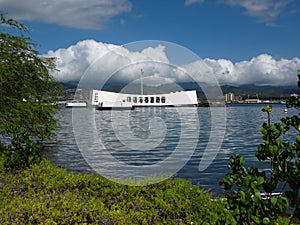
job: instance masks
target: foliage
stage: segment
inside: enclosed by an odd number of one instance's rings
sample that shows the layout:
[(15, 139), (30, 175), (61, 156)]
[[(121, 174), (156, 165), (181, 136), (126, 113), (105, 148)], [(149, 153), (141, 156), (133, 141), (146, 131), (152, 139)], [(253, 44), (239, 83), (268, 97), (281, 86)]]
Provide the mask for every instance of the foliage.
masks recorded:
[(0, 224), (114, 224), (225, 224), (224, 220), (231, 221), (231, 216), (225, 206), (226, 202), (220, 199), (212, 200), (210, 193), (206, 190), (201, 190), (198, 186), (194, 186), (188, 181), (180, 179), (171, 180), (167, 180), (160, 183), (147, 186), (130, 186), (122, 185), (93, 174), (80, 174), (68, 173), (65, 169), (54, 166), (47, 160), (43, 159), (41, 162), (34, 165), (27, 169), (18, 172), (20, 173), (4, 172), (0, 166), (0, 183)]
[(230, 161), (228, 167), (233, 172), (228, 174), (223, 179), (224, 187), (227, 191), (233, 189), (230, 193), (225, 196), (228, 202), (229, 208), (233, 212), (234, 220), (233, 224), (269, 224), (274, 221), (288, 209), (288, 200), (282, 196), (271, 196), (271, 193), (268, 193), (267, 198), (263, 200), (261, 194), (261, 192), (264, 188), (266, 181), (265, 172), (259, 172), (257, 168), (251, 168), (247, 169), (243, 166), (244, 158), (237, 154), (235, 157), (230, 157)]
[(40, 142), (52, 136), (57, 125), (57, 121), (52, 117), (58, 108), (55, 105), (57, 97), (60, 93), (60, 86), (50, 74), (50, 70), (55, 69), (53, 59), (40, 57), (35, 49), (34, 51), (35, 44), (28, 37), (24, 37), (23, 33), (26, 32), (26, 28), (15, 20), (7, 19), (0, 13), (0, 24), (2, 29), (0, 32), (0, 130), (0, 144), (5, 147), (5, 154), (7, 161), (7, 166), (21, 168), (28, 165), (36, 159), (38, 159), (37, 154), (40, 147)]
[[(236, 224), (268, 224), (272, 223), (281, 215), (287, 211), (290, 203), (294, 210), (291, 220), (295, 217), (300, 218), (299, 196), (300, 178), (300, 137), (299, 133), (300, 129), (300, 125), (299, 114), (291, 117), (282, 118), (281, 122), (272, 124), (271, 119), (272, 106), (266, 106), (261, 110), (267, 113), (268, 121), (262, 125), (261, 130), (263, 137), (263, 143), (258, 145), (258, 149), (256, 153), (257, 159), (262, 161), (266, 160), (270, 161), (270, 170), (267, 174), (265, 171), (259, 171), (258, 168), (251, 168), (247, 169), (243, 166), (244, 158), (239, 155), (230, 158), (228, 168), (233, 171), (227, 174), (221, 182), (226, 190), (233, 190), (227, 196), (229, 206), (233, 213)], [(286, 104), (287, 107), (292, 107), (299, 109), (300, 104), (299, 97), (291, 97)], [(288, 184), (289, 189), (282, 195), (276, 196), (271, 193), (278, 189), (280, 183), (284, 183), (283, 188)], [(291, 144), (285, 137), (288, 131), (292, 132), (292, 128), (296, 133), (294, 141)], [(261, 192), (263, 191), (267, 193), (265, 199), (262, 199)], [(300, 88), (300, 69), (297, 74), (299, 79), (298, 86)]]

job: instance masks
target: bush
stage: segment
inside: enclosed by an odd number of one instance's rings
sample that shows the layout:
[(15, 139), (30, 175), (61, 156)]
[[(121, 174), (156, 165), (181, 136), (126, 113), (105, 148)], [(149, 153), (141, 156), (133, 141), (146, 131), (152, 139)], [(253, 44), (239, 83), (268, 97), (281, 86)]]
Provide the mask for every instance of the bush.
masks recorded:
[[(272, 124), (271, 119), (272, 106), (266, 106), (261, 110), (267, 114), (267, 122), (264, 122), (260, 130), (262, 134), (263, 143), (258, 145), (258, 148), (255, 154), (258, 160), (264, 161), (267, 160), (270, 162), (270, 167), (269, 172), (261, 171), (257, 168), (252, 168), (246, 169), (243, 165), (245, 159), (238, 155), (231, 157), (229, 162), (228, 167), (232, 172), (227, 174), (221, 182), (226, 190), (232, 190), (227, 196), (229, 207), (233, 214), (235, 224), (272, 224), (292, 206), (294, 210), (291, 216), (290, 223), (294, 219), (300, 219), (300, 201), (299, 197), (300, 179), (300, 119), (299, 117), (300, 97), (292, 97), (285, 103), (288, 108), (293, 107), (299, 110), (297, 114), (291, 117), (282, 118), (280, 122)], [(285, 192), (278, 196), (273, 195), (273, 191), (277, 190), (280, 183), (289, 190), (284, 190)], [(287, 133), (292, 130), (295, 133), (293, 141), (286, 138)], [(266, 199), (262, 200), (261, 192), (268, 194)], [(298, 87), (300, 87), (300, 70), (298, 70)]]
[(167, 180), (160, 183), (147, 186), (138, 187), (122, 185), (93, 174), (79, 174), (69, 173), (64, 169), (52, 165), (48, 160), (44, 159), (39, 163), (35, 164), (28, 169), (15, 173), (3, 171), (3, 163), (0, 174), (0, 224), (4, 225), (7, 224), (225, 224), (225, 222), (231, 220), (231, 216), (225, 205), (226, 201), (219, 199), (213, 200), (209, 191), (205, 190), (201, 190), (198, 186), (194, 186), (188, 181), (180, 179), (171, 180)]

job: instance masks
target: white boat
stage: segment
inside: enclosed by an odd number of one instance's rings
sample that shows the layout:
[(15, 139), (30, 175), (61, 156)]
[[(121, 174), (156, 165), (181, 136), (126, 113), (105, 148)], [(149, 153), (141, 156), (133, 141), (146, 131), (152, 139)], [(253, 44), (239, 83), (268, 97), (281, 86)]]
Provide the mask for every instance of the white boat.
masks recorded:
[(153, 94), (149, 95), (143, 94), (129, 94), (112, 92), (99, 90), (92, 90), (92, 100), (91, 104), (100, 110), (112, 110), (117, 109), (115, 110), (128, 109), (133, 109), (137, 107), (170, 107), (193, 106), (197, 106), (198, 103), (196, 91), (195, 90), (189, 91), (183, 91), (173, 92), (166, 94)]
[(87, 107), (88, 103), (87, 105), (87, 102), (83, 101), (78, 101), (74, 100), (72, 101), (66, 102), (66, 106), (67, 108), (78, 107)]

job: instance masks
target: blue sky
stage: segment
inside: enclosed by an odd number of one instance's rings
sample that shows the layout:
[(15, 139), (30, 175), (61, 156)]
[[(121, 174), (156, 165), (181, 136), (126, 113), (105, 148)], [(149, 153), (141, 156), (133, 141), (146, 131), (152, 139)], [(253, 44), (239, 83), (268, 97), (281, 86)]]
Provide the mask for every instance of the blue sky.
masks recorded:
[[(145, 40), (161, 40), (176, 43), (189, 49), (203, 59), (209, 59), (211, 64), (215, 63), (215, 67), (220, 66), (224, 69), (229, 62), (233, 65), (236, 73), (236, 69), (241, 67), (240, 63), (245, 61), (250, 62), (254, 60), (271, 60), (267, 63), (277, 63), (276, 68), (286, 66), (282, 60), (286, 60), (289, 65), (297, 65), (293, 68), (289, 67), (291, 73), (296, 74), (295, 68), (299, 65), (300, 51), (300, 1), (296, 0), (174, 0), (90, 0), (85, 2), (77, 0), (70, 1), (66, 0), (57, 1), (53, 0), (28, 0), (24, 1), (12, 0), (0, 0), (0, 7), (1, 11), (25, 24), (29, 31), (29, 36), (39, 44), (38, 50), (44, 55), (51, 51), (56, 56), (60, 55), (54, 53), (60, 49), (67, 49), (71, 46), (77, 46), (78, 42), (88, 40), (93, 40), (102, 44), (123, 45), (130, 42)], [(246, 83), (253, 79), (241, 79), (234, 82)], [(231, 80), (236, 76), (245, 76), (240, 74), (232, 74)], [(227, 60), (225, 64), (220, 60)], [(273, 84), (280, 84), (280, 80)], [(230, 69), (225, 70), (234, 73)], [(290, 83), (296, 81), (291, 79)]]

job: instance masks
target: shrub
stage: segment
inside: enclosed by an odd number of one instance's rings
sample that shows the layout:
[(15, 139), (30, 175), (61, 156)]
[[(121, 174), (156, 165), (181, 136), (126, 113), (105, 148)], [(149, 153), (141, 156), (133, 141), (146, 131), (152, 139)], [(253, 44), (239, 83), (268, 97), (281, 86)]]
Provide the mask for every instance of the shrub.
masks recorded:
[[(233, 171), (227, 174), (221, 182), (226, 190), (232, 190), (227, 196), (229, 208), (233, 213), (235, 224), (271, 224), (275, 221), (288, 210), (290, 204), (294, 209), (290, 222), (295, 218), (300, 219), (300, 201), (299, 197), (300, 177), (300, 122), (299, 113), (291, 117), (282, 118), (280, 122), (272, 124), (271, 119), (272, 106), (266, 106), (261, 110), (267, 114), (267, 122), (263, 124), (260, 130), (263, 136), (263, 143), (258, 145), (258, 149), (256, 152), (257, 159), (263, 161), (268, 160), (270, 163), (270, 169), (268, 173), (261, 171), (257, 168), (251, 168), (247, 169), (243, 166), (244, 160), (239, 154), (234, 157), (230, 157), (228, 168)], [(285, 103), (288, 108), (293, 107), (299, 110), (300, 104), (299, 97), (292, 97)], [(275, 197), (273, 193), (278, 187), (279, 183), (284, 183), (284, 187), (288, 186), (288, 190), (283, 194)], [(294, 140), (289, 140), (285, 137), (288, 131), (292, 131), (296, 132)], [(263, 200), (261, 194), (262, 191), (266, 192), (267, 198)], [(298, 87), (300, 87), (300, 70), (298, 70)]]
[(179, 179), (167, 180), (157, 184), (139, 187), (122, 185), (109, 180), (105, 179), (98, 175), (69, 173), (64, 169), (52, 165), (48, 160), (44, 159), (42, 161), (19, 173), (3, 172), (3, 163), (0, 174), (0, 224), (114, 224), (224, 224), (232, 218), (225, 206), (226, 201), (220, 199), (212, 200), (211, 193), (207, 190), (202, 190), (197, 186), (192, 185), (190, 181)]

